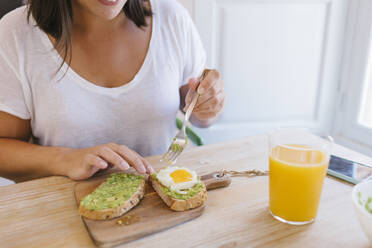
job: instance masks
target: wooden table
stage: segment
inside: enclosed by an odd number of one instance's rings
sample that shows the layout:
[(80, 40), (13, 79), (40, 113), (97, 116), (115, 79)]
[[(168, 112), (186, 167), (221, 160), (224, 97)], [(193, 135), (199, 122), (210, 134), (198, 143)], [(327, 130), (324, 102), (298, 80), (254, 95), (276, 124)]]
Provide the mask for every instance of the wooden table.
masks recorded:
[[(230, 187), (209, 192), (208, 206), (203, 215), (196, 219), (168, 230), (129, 243), (124, 247), (218, 247), (222, 248), (245, 247), (368, 247), (369, 244), (358, 223), (352, 206), (351, 195), (352, 186), (331, 178), (326, 178), (317, 219), (313, 224), (302, 226), (292, 226), (278, 222), (272, 218), (268, 211), (268, 177), (244, 178), (234, 177)], [(13, 185), (0, 187), (0, 247), (90, 247), (94, 246), (79, 216), (73, 194), (73, 187), (75, 182), (63, 177), (51, 177)], [(248, 137), (243, 140), (206, 146), (185, 151), (184, 155), (179, 159), (179, 164), (192, 167), (201, 174), (210, 172), (224, 168), (238, 170), (255, 169), (267, 169), (267, 140), (264, 136)], [(372, 165), (372, 159), (336, 145), (334, 154)], [(148, 158), (155, 168), (159, 167), (158, 156)]]

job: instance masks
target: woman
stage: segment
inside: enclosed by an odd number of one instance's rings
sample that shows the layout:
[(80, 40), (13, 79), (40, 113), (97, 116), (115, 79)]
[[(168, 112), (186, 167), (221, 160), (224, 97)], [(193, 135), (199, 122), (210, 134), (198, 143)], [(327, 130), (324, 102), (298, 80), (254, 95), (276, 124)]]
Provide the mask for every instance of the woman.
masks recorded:
[[(175, 134), (175, 118), (178, 108), (184, 110), (196, 90), (201, 94), (191, 119), (193, 124), (203, 127), (211, 125), (220, 114), (224, 101), (223, 86), (217, 71), (212, 70), (199, 85), (197, 78), (203, 71), (205, 62), (205, 53), (196, 30), (188, 14), (176, 1), (172, 0), (29, 0), (27, 6), (15, 10), (0, 20), (0, 175), (18, 181), (50, 175), (64, 175), (76, 180), (88, 178), (98, 171), (113, 166), (123, 170), (133, 167), (140, 173), (152, 173), (152, 167), (142, 156), (164, 153)], [(28, 142), (31, 137), (33, 142)]]

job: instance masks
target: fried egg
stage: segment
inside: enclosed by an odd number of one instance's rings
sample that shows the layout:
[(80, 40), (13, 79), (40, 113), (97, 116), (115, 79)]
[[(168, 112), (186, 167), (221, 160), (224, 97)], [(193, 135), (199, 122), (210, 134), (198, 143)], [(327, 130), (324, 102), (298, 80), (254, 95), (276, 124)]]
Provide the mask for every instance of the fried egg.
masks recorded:
[(171, 167), (166, 167), (160, 170), (157, 174), (157, 178), (160, 183), (164, 186), (168, 187), (171, 191), (174, 191), (181, 194), (186, 194), (185, 190), (192, 188), (195, 184), (199, 183), (199, 181), (196, 172), (184, 167), (178, 167), (175, 166)]

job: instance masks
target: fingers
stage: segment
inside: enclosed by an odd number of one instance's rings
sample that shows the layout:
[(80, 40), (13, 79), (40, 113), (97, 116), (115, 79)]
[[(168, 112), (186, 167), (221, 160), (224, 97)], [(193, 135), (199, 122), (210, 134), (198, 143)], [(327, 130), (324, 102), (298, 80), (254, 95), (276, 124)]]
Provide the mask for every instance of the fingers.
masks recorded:
[(222, 111), (224, 105), (225, 99), (225, 95), (223, 87), (223, 83), (220, 79), (220, 73), (216, 70), (209, 70), (206, 76), (199, 86), (197, 90), (200, 95), (197, 103), (193, 111), (193, 115), (198, 119), (204, 121), (209, 121), (213, 119), (219, 115)]
[(201, 105), (196, 109), (194, 110), (193, 115), (198, 119), (202, 121), (209, 121), (216, 118), (222, 111), (224, 106), (225, 98), (223, 93), (221, 93), (210, 99)]
[(101, 146), (97, 149), (96, 154), (106, 161), (114, 165), (114, 166), (123, 170), (127, 170), (130, 167), (127, 161), (124, 160), (119, 154), (115, 152), (113, 148), (114, 148), (112, 144), (108, 145), (105, 145)]
[(214, 118), (218, 116), (218, 113), (214, 111), (202, 111), (204, 112), (199, 112), (196, 114), (195, 114), (198, 119), (203, 121), (207, 121)]
[(185, 106), (183, 110), (186, 111), (192, 100), (192, 97), (196, 91), (197, 87), (199, 83), (198, 79), (194, 78), (191, 78), (188, 83), (189, 90), (188, 91), (185, 98)]
[(143, 163), (146, 170), (146, 173), (151, 174), (155, 172), (155, 171), (149, 162), (144, 158), (136, 152), (132, 150), (131, 151), (137, 156), (138, 156)]
[(225, 97), (224, 93), (221, 91), (216, 94), (217, 95), (212, 96), (194, 108), (194, 113), (206, 111), (219, 111), (222, 109)]
[(211, 100), (216, 97), (218, 96), (216, 95), (221, 95), (223, 92), (223, 87), (222, 83), (215, 83), (212, 87), (207, 90), (204, 94), (200, 95), (197, 103), (195, 107), (196, 110), (199, 106), (200, 106), (206, 102)]
[[(150, 174), (154, 172), (154, 170), (148, 161), (143, 158), (136, 152), (123, 145), (118, 145), (113, 143), (109, 143), (111, 144), (104, 145), (99, 148), (97, 152), (98, 158), (106, 161), (123, 170), (127, 170), (131, 167), (135, 168), (138, 172), (143, 174), (146, 173)], [(95, 159), (95, 164), (103, 162)]]
[(83, 167), (86, 169), (82, 170), (85, 172), (83, 174), (78, 177), (74, 179), (76, 179), (81, 180), (79, 179), (84, 179), (93, 175), (100, 170), (102, 170), (108, 168), (108, 163), (102, 159), (97, 155), (91, 154), (87, 154), (84, 159), (84, 162)]
[(151, 174), (155, 172), (155, 171), (149, 162), (144, 158), (143, 158), (139, 155), (137, 155), (141, 157), (142, 162), (143, 162), (146, 169), (146, 173), (151, 175)]
[(146, 173), (150, 174), (154, 172), (154, 170), (149, 162), (143, 158), (136, 152), (123, 145), (119, 145), (112, 143), (100, 146), (95, 150), (94, 154), (88, 154), (85, 160), (88, 165), (94, 168), (101, 169), (106, 169), (111, 164), (118, 168), (122, 170), (126, 170), (131, 167), (135, 168), (138, 172), (143, 174)]
[(188, 85), (190, 90), (195, 92), (198, 86), (199, 82), (200, 81), (196, 78), (191, 78), (190, 80), (189, 78)]
[(106, 169), (113, 166), (122, 170), (126, 170), (130, 168), (130, 166), (134, 167), (139, 173), (147, 173), (149, 174), (154, 173), (154, 170), (148, 161), (140, 156), (139, 154), (134, 151), (123, 145), (118, 145), (113, 143), (108, 144), (82, 149), (77, 149), (70, 152), (69, 156), (78, 161), (78, 166), (74, 166), (69, 169), (67, 175), (71, 178), (75, 180), (80, 180), (85, 179), (90, 177), (100, 170)]
[(98, 167), (96, 168), (102, 169), (106, 169), (108, 167), (108, 163), (104, 160), (99, 157), (99, 156), (91, 154), (88, 154), (86, 157), (86, 162), (91, 166)]
[[(206, 70), (208, 71), (206, 76), (203, 81), (200, 82), (200, 84), (197, 89), (199, 94), (200, 94), (198, 101), (195, 107), (196, 108), (206, 102), (210, 100), (222, 91), (223, 93), (223, 84), (221, 80), (220, 79), (220, 75), (218, 71), (216, 70)], [(189, 84), (189, 89), (190, 89), (187, 94), (185, 100), (185, 106), (183, 110), (186, 111), (191, 101), (194, 94), (195, 89), (194, 88), (197, 83), (194, 79), (190, 79)]]
[(146, 167), (143, 161), (139, 155), (127, 147), (123, 145), (120, 145), (118, 148), (117, 153), (121, 156), (127, 161), (129, 165), (133, 167), (140, 173), (146, 173)]
[(144, 158), (136, 152), (132, 150), (131, 151), (128, 147), (129, 150), (141, 160), (145, 168), (147, 174), (151, 174), (155, 172), (155, 171), (149, 162)]
[(214, 70), (209, 70), (206, 76), (202, 82), (200, 84), (198, 88), (198, 92), (201, 96), (202, 95), (206, 92), (211, 88), (219, 81), (220, 77), (220, 73), (216, 70), (212, 69)]

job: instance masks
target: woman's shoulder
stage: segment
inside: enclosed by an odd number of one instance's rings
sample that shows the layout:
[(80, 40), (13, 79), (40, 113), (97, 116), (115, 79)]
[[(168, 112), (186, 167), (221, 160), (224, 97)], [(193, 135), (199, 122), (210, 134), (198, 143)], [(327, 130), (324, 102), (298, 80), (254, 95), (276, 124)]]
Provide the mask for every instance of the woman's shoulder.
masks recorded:
[(11, 11), (5, 15), (0, 19), (0, 32), (2, 32), (2, 33), (7, 30), (13, 30), (20, 31), (18, 30), (24, 31), (27, 26), (29, 25), (27, 15), (27, 6), (23, 6)]
[(29, 21), (27, 15), (27, 7), (23, 6), (16, 9), (10, 12), (4, 16), (0, 19), (0, 60), (5, 61), (10, 65), (15, 68), (20, 68), (19, 63), (35, 63), (35, 52), (40, 45), (41, 44), (40, 39), (37, 39), (38, 34), (34, 19), (31, 16)]
[(166, 11), (169, 13), (177, 12), (182, 11), (180, 12), (185, 11), (185, 9), (182, 5), (178, 0), (153, 0), (158, 6), (162, 11)]
[(176, 0), (155, 0), (151, 1), (156, 4), (156, 8), (157, 9), (153, 10), (155, 15), (159, 15), (163, 17), (164, 18), (171, 19), (179, 21), (187, 21), (191, 18), (190, 17), (186, 9)]
[(31, 17), (29, 23), (27, 16), (27, 6), (22, 6), (8, 13), (0, 19), (0, 44), (3, 44), (7, 42), (13, 42), (16, 40), (24, 40), (24, 38), (34, 26), (31, 22)]

